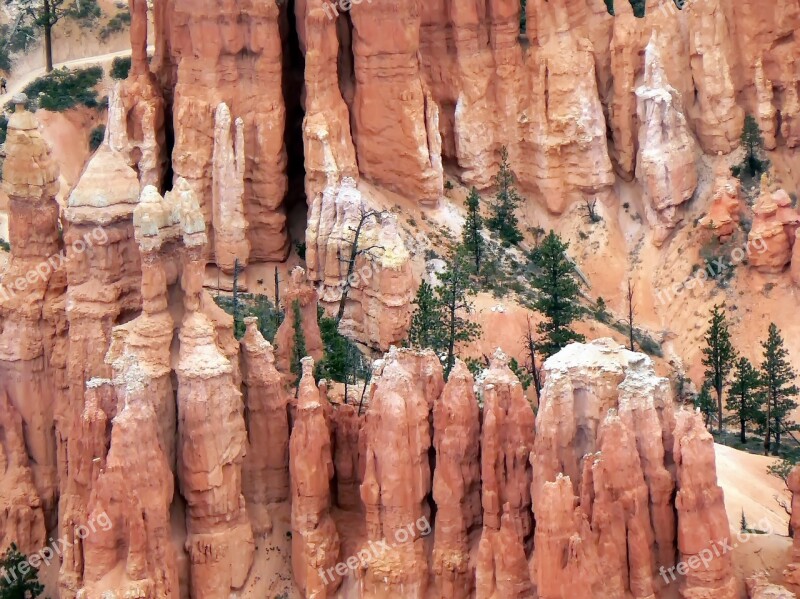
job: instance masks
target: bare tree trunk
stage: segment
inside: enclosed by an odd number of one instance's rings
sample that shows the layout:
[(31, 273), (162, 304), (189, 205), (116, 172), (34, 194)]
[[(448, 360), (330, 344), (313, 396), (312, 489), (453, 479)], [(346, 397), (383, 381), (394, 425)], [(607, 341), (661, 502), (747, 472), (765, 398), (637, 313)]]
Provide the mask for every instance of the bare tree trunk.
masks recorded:
[[(369, 248), (359, 249), (359, 240), (362, 229), (366, 221), (374, 216), (379, 216), (380, 213), (373, 211), (368, 211), (362, 206), (361, 218), (355, 230), (349, 258), (344, 260), (348, 266), (336, 319), (337, 328), (344, 315), (347, 300), (351, 286), (357, 258), (361, 254), (365, 253), (374, 248), (381, 248), (381, 246), (370, 246)], [(340, 256), (338, 260), (343, 260)]]
[(53, 71), (52, 42), (52, 26), (49, 22), (49, 4), (48, 0), (44, 0), (45, 10), (47, 21), (44, 26), (44, 49), (46, 64), (46, 72), (49, 73)]
[(764, 443), (764, 456), (769, 455), (771, 444), (770, 440), (771, 436), (771, 419), (772, 393), (770, 392), (767, 397), (767, 403), (766, 426), (766, 431)]
[(628, 317), (629, 329), (629, 348), (631, 352), (635, 351), (634, 340), (634, 305), (633, 301), (634, 293), (634, 285), (633, 287), (629, 278), (627, 284)]
[(274, 272), (274, 297), (275, 307), (274, 305), (276, 311), (280, 309), (280, 305), (279, 303), (280, 299), (279, 286), (279, 279), (278, 268), (276, 265)]

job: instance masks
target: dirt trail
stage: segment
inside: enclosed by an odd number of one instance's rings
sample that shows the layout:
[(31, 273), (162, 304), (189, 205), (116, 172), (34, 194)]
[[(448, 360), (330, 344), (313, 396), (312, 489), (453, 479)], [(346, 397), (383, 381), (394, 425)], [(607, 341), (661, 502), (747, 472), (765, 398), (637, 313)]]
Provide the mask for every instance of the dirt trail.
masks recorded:
[[(61, 68), (65, 67), (70, 69), (108, 63), (114, 59), (120, 57), (127, 57), (131, 55), (131, 50), (127, 49), (121, 51), (108, 53), (74, 60), (67, 61), (55, 64), (53, 68)], [(0, 95), (0, 107), (4, 107), (14, 94), (20, 92), (31, 82), (45, 74), (45, 68), (38, 68), (27, 73), (21, 76), (16, 77), (8, 83), (8, 93)]]

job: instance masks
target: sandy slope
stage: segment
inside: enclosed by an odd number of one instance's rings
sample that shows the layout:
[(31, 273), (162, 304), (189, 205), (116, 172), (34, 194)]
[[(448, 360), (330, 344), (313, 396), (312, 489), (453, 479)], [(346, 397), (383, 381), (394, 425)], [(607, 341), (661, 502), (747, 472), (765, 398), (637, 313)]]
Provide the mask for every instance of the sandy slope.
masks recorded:
[(774, 462), (775, 458), (750, 454), (723, 445), (715, 445), (718, 482), (725, 492), (725, 503), (732, 530), (739, 530), (742, 511), (743, 509), (749, 527), (761, 530), (769, 530), (778, 535), (787, 535), (789, 517), (775, 499), (787, 500), (788, 496), (782, 481), (766, 472), (768, 466)]

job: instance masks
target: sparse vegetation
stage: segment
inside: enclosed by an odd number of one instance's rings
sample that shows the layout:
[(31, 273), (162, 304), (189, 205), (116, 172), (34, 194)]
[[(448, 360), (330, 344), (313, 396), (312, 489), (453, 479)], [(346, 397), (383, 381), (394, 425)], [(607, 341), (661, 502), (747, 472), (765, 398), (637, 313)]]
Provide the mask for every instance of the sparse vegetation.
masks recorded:
[(578, 284), (574, 277), (575, 273), (573, 265), (567, 258), (565, 253), (568, 247), (552, 229), (541, 245), (532, 252), (532, 261), (538, 270), (533, 279), (532, 284), (540, 292), (538, 297), (534, 302), (534, 308), (544, 316), (545, 320), (537, 325), (537, 332), (542, 336), (539, 341), (539, 347), (544, 357), (550, 357), (571, 342), (582, 342), (586, 338), (572, 330), (571, 324), (582, 316), (582, 310), (576, 302), (579, 290)]
[(718, 424), (717, 432), (722, 433), (723, 417), (723, 392), (727, 378), (736, 360), (736, 352), (732, 345), (728, 322), (725, 314), (724, 305), (714, 305), (711, 311), (711, 317), (709, 321), (709, 327), (704, 337), (706, 345), (702, 350), (703, 357), (702, 362), (706, 368), (705, 373), (706, 379), (714, 390), (716, 395)]
[(315, 365), (315, 379), (324, 379), (350, 384), (357, 384), (359, 380), (368, 381), (371, 375), (371, 363), (360, 350), (356, 344), (339, 332), (335, 319), (325, 316), (320, 307), (318, 315), (320, 328), (324, 351), (324, 357)]
[(9, 243), (5, 240), (1, 238), (0, 239), (0, 247), (3, 251), (10, 252), (11, 248)]
[(463, 229), (462, 237), (463, 235), (462, 243), (465, 249), (472, 258), (474, 265), (474, 273), (480, 276), (485, 244), (482, 233), (483, 225), (483, 221), (480, 211), (480, 199), (477, 189), (473, 186), (465, 203), (467, 210), (467, 215)]
[(435, 288), (423, 281), (413, 303), (416, 307), (413, 314), (407, 342), (413, 347), (433, 349), (443, 363), (446, 378), (454, 366), (456, 354), (457, 344), (470, 342), (480, 335), (481, 328), (479, 324), (472, 322), (465, 316), (472, 311), (471, 298), (474, 292), (470, 280), (469, 260), (462, 246), (458, 246), (452, 250), (447, 260), (448, 267), (437, 276), (440, 282)]
[(519, 229), (516, 211), (522, 200), (514, 184), (514, 175), (510, 168), (508, 150), (504, 145), (501, 149), (501, 165), (496, 178), (496, 184), (497, 190), (495, 199), (491, 206), (491, 216), (486, 222), (487, 227), (498, 234), (504, 245), (516, 245), (524, 238)]
[(740, 179), (745, 185), (753, 181), (757, 181), (763, 173), (766, 173), (770, 165), (770, 161), (764, 157), (764, 143), (762, 134), (757, 122), (752, 115), (746, 115), (741, 140), (745, 155), (743, 160), (740, 164), (732, 166), (731, 171), (734, 176)]
[(105, 41), (113, 34), (124, 30), (131, 25), (131, 16), (126, 6), (122, 11), (113, 16), (101, 29), (99, 33), (100, 38)]
[[(71, 18), (77, 20), (83, 26), (94, 24), (101, 14), (101, 10), (96, 0), (14, 0), (19, 6), (21, 18), (17, 25), (35, 36), (39, 31), (43, 35), (46, 69), (49, 74), (53, 69), (52, 34), (53, 27), (64, 18)], [(12, 0), (5, 0), (6, 5)], [(15, 30), (13, 36), (19, 35)]]
[(693, 401), (695, 408), (699, 409), (703, 416), (707, 428), (711, 429), (711, 414), (715, 412), (716, 407), (714, 401), (711, 396), (709, 382), (705, 381), (702, 386), (699, 394), (695, 396)]
[[(784, 346), (784, 341), (776, 324), (770, 323), (768, 331), (768, 339), (761, 343), (763, 350), (763, 359), (761, 367), (761, 374), (762, 390), (766, 399), (766, 411), (764, 415), (765, 431), (764, 450), (765, 456), (771, 451), (779, 452), (781, 445), (781, 433), (798, 430), (798, 425), (792, 420), (790, 415), (799, 406), (794, 398), (800, 393), (800, 389), (794, 384), (796, 374), (788, 358), (788, 352)], [(773, 433), (775, 441), (774, 446), (771, 442)]]
[(105, 138), (106, 128), (106, 124), (101, 124), (92, 129), (89, 136), (89, 149), (93, 152), (99, 148)]
[(7, 136), (8, 118), (0, 111), (0, 145), (4, 144)]
[(76, 70), (58, 69), (32, 82), (23, 90), (28, 97), (28, 109), (34, 111), (39, 108), (55, 112), (61, 112), (82, 105), (91, 108), (96, 108), (100, 105), (95, 87), (103, 77), (103, 70), (100, 66)]
[(758, 372), (746, 358), (741, 357), (736, 364), (736, 368), (726, 404), (726, 408), (733, 413), (733, 418), (740, 426), (740, 440), (743, 444), (747, 442), (746, 433), (747, 425), (758, 423), (761, 419), (761, 410), (764, 396), (760, 389), (762, 383)]
[(0, 599), (34, 599), (43, 593), (44, 588), (38, 579), (39, 568), (34, 566), (18, 549), (13, 541), (0, 560), (0, 571), (3, 575), (0, 579)]
[[(273, 342), (278, 328), (283, 320), (283, 314), (265, 295), (247, 294), (237, 294), (237, 301), (236, 332), (237, 338), (241, 338), (245, 332), (244, 319), (248, 317), (255, 316), (258, 320), (258, 328), (264, 338), (271, 343)], [(233, 297), (226, 295), (219, 295), (214, 298), (217, 305), (230, 314), (234, 315)]]
[(131, 57), (116, 57), (112, 62), (110, 73), (111, 77), (116, 80), (124, 80), (128, 77), (132, 62), (131, 61)]

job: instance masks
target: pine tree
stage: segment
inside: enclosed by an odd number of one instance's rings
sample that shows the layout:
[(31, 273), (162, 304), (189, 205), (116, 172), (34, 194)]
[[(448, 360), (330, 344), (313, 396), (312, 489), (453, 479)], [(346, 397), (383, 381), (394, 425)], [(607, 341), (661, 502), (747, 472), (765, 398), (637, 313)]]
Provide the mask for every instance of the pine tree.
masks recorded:
[(776, 455), (780, 447), (781, 431), (797, 430), (797, 426), (788, 416), (798, 405), (794, 398), (800, 391), (794, 383), (796, 375), (788, 359), (788, 352), (784, 347), (784, 341), (776, 325), (772, 322), (769, 326), (767, 341), (762, 342), (763, 354), (763, 360), (761, 366), (762, 387), (766, 400), (765, 426), (766, 430), (764, 445), (766, 456), (772, 450), (771, 437), (774, 429)]
[(423, 281), (413, 303), (416, 307), (412, 317), (408, 340), (410, 347), (433, 350), (443, 363), (446, 379), (454, 365), (456, 344), (469, 342), (477, 338), (480, 334), (481, 327), (464, 316), (472, 310), (469, 259), (463, 246), (458, 246), (448, 257), (448, 267), (438, 275), (439, 283), (435, 288)]
[(702, 386), (699, 394), (695, 396), (693, 401), (694, 405), (704, 416), (705, 423), (707, 428), (710, 428), (711, 420), (710, 418), (715, 409), (715, 405), (710, 393), (710, 385), (708, 381), (705, 381)]
[(407, 341), (411, 347), (423, 349), (432, 348), (438, 355), (443, 348), (442, 335), (444, 328), (444, 322), (441, 308), (437, 301), (433, 287), (423, 280), (413, 302), (416, 307), (413, 313)]
[(585, 338), (571, 329), (572, 323), (580, 318), (581, 310), (576, 301), (579, 293), (579, 286), (573, 277), (574, 269), (572, 264), (567, 258), (565, 253), (568, 247), (553, 230), (532, 253), (532, 261), (539, 271), (533, 278), (532, 284), (540, 293), (534, 304), (534, 309), (544, 315), (545, 320), (537, 326), (537, 332), (544, 337), (539, 342), (539, 349), (545, 359), (551, 356), (571, 342), (582, 342)]
[[(47, 74), (53, 70), (52, 31), (56, 24), (65, 17), (70, 17), (89, 23), (100, 16), (100, 9), (96, 2), (84, 2), (82, 7), (81, 2), (71, 2), (67, 0), (19, 0), (18, 5), (20, 10), (18, 26), (29, 27), (40, 29), (43, 34), (43, 47), (45, 55), (45, 67)], [(6, 0), (5, 5), (11, 2)]]
[(705, 336), (706, 347), (702, 349), (703, 357), (702, 363), (706, 367), (705, 376), (715, 391), (717, 403), (718, 433), (722, 433), (723, 415), (723, 404), (722, 400), (725, 381), (736, 360), (736, 353), (732, 345), (728, 325), (724, 311), (724, 305), (714, 305), (709, 322), (709, 328)]
[(735, 414), (740, 426), (740, 439), (742, 443), (746, 443), (746, 427), (748, 423), (754, 423), (759, 421), (761, 413), (761, 405), (763, 401), (763, 395), (760, 390), (761, 382), (759, 373), (746, 358), (741, 357), (736, 364), (736, 368), (726, 404), (727, 410)]
[(498, 233), (505, 245), (515, 245), (522, 241), (523, 236), (519, 229), (518, 220), (515, 211), (522, 201), (514, 185), (514, 176), (508, 161), (508, 152), (504, 145), (501, 150), (501, 165), (496, 178), (496, 185), (497, 189), (496, 198), (491, 207), (492, 215), (487, 222), (487, 226)]
[(480, 334), (481, 328), (479, 324), (471, 321), (461, 315), (472, 311), (472, 305), (470, 299), (473, 293), (470, 281), (467, 255), (461, 246), (452, 251), (448, 259), (448, 267), (439, 276), (440, 284), (436, 289), (437, 296), (436, 301), (441, 308), (444, 327), (444, 338), (446, 353), (444, 364), (445, 378), (448, 378), (455, 362), (455, 344), (469, 342), (477, 338)]
[(477, 190), (474, 186), (465, 202), (467, 213), (462, 235), (462, 244), (468, 253), (473, 257), (475, 266), (475, 273), (480, 275), (481, 271), (481, 264), (484, 251), (484, 241), (481, 231), (483, 227), (483, 219), (480, 213), (480, 199)]
[(16, 544), (12, 543), (0, 560), (0, 599), (34, 599), (43, 593), (44, 588), (38, 580), (38, 568), (34, 567), (23, 554), (19, 552)]
[(296, 380), (298, 387), (302, 374), (302, 365), (301, 361), (307, 354), (304, 332), (302, 326), (302, 314), (299, 300), (295, 299), (292, 303), (292, 308), (294, 332), (293, 339), (292, 358), (290, 368), (291, 373), (297, 376)]
[(741, 136), (741, 143), (745, 153), (745, 157), (741, 163), (732, 167), (732, 174), (740, 179), (744, 175), (754, 178), (763, 173), (769, 168), (770, 161), (762, 157), (763, 155), (764, 143), (763, 136), (756, 120), (752, 115), (746, 115)]

